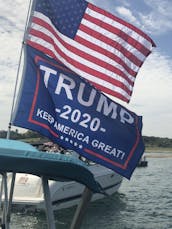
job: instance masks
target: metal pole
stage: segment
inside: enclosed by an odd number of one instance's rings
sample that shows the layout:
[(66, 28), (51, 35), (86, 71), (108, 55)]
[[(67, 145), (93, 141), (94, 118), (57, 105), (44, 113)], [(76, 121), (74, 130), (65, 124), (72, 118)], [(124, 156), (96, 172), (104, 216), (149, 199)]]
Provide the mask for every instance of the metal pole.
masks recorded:
[(1, 182), (0, 195), (0, 209), (1, 213), (0, 222), (1, 228), (3, 229), (2, 221), (3, 213), (3, 205), (2, 201), (3, 189), (3, 182), (4, 184), (3, 179), (3, 174), (1, 174)]
[(17, 173), (13, 173), (12, 176), (11, 180), (11, 184), (9, 198), (7, 212), (7, 223), (10, 223), (11, 215), (11, 210), (13, 197), (14, 189), (16, 174)]
[(54, 213), (52, 207), (51, 200), (50, 191), (49, 187), (48, 180), (46, 177), (42, 177), (42, 185), (44, 194), (44, 198), (45, 204), (46, 212), (48, 227), (50, 229), (56, 229), (55, 224)]
[[(27, 27), (29, 20), (31, 9), (32, 4), (32, 0), (29, 1), (29, 6), (26, 19), (25, 25), (23, 38), (22, 45), (20, 51), (19, 59), (18, 64), (19, 62), (17, 70), (16, 79), (15, 83), (13, 96), (11, 110), (10, 115), (10, 119), (8, 127), (7, 135), (6, 138), (9, 139), (10, 139), (10, 135), (12, 123), (12, 117), (14, 109), (15, 100), (16, 96), (18, 82), (20, 69), (22, 56), (24, 44), (25, 35), (26, 33)], [(12, 179), (11, 183), (10, 192), (9, 201), (6, 207), (6, 221), (7, 225), (9, 224), (10, 220), (11, 212), (11, 208), (13, 195), (15, 180), (16, 174), (14, 173), (12, 173)]]
[(3, 210), (3, 214), (1, 227), (7, 229), (9, 229), (9, 225), (7, 221), (7, 216), (8, 200), (8, 193), (7, 178), (7, 174), (5, 173), (3, 173), (3, 177), (4, 193), (4, 199)]
[(0, 194), (0, 208), (2, 208), (2, 202), (3, 188), (3, 175), (1, 173), (1, 181)]
[(79, 229), (82, 223), (83, 218), (89, 203), (91, 199), (92, 195), (93, 194), (91, 190), (86, 187), (85, 187), (82, 197), (82, 198), (76, 210), (72, 223), (70, 227), (70, 229)]
[(19, 76), (19, 74), (21, 63), (22, 54), (24, 45), (24, 41), (26, 32), (29, 19), (30, 15), (30, 14), (32, 3), (31, 4), (32, 0), (30, 0), (29, 5), (28, 11), (27, 14), (25, 26), (24, 31), (23, 39), (21, 48), (19, 58), (17, 71), (15, 84), (13, 96), (11, 110), (10, 115), (10, 119), (8, 127), (7, 135), (6, 138), (9, 139), (10, 139), (10, 135), (12, 123), (11, 124), (12, 120), (12, 116), (13, 114), (15, 101), (17, 88)]
[[(17, 71), (15, 84), (13, 96), (11, 110), (10, 115), (10, 119), (8, 127), (7, 135), (6, 138), (9, 139), (10, 139), (10, 135), (12, 123), (12, 117), (14, 109), (15, 100), (16, 96), (18, 82), (20, 69), (22, 56), (24, 44), (24, 41), (26, 32), (31, 10), (32, 0), (29, 1), (29, 6), (26, 19), (24, 31), (22, 46), (21, 46), (19, 58)], [(8, 229), (9, 221), (10, 223), (11, 209), (12, 202), (14, 187), (16, 174), (14, 173), (12, 173), (12, 178), (10, 190), (9, 202), (8, 203), (5, 196), (5, 198), (4, 203), (6, 207), (5, 208), (5, 216), (6, 220), (5, 225), (8, 225), (4, 228), (7, 229)], [(6, 183), (7, 181), (7, 174), (6, 176)], [(6, 191), (5, 188), (4, 186), (4, 191)], [(8, 196), (7, 197), (8, 199)]]

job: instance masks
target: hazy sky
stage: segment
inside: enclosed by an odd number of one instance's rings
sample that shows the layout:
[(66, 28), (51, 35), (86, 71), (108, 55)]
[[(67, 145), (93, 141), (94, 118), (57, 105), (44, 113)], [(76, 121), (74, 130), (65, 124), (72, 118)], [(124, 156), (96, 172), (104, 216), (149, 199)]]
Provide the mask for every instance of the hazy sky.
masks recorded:
[[(127, 104), (115, 99), (117, 101), (139, 115), (143, 115), (143, 135), (150, 136), (167, 137), (172, 138), (172, 107), (171, 103), (172, 97), (172, 47), (171, 43), (172, 37), (172, 0), (91, 0), (89, 1), (107, 10), (142, 29), (145, 32), (153, 39), (157, 46), (143, 64), (137, 76), (134, 89), (133, 95), (129, 104)], [(0, 0), (0, 52), (1, 50), (0, 60), (0, 130), (7, 130), (9, 120), (17, 69), (25, 24), (29, 0)]]

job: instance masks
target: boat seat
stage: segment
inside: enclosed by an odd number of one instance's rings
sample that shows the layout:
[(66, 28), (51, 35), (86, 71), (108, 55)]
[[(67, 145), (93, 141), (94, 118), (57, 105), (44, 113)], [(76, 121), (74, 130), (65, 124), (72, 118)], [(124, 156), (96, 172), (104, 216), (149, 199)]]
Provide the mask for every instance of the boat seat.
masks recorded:
[[(47, 216), (48, 224), (49, 228), (54, 229), (55, 227), (54, 219), (52, 215), (53, 212), (52, 207), (49, 187), (48, 184), (48, 180), (64, 181), (69, 180), (69, 181), (73, 180), (82, 184), (86, 187), (84, 194), (91, 197), (90, 193), (103, 193), (102, 189), (98, 182), (95, 180), (93, 175), (86, 165), (81, 161), (73, 156), (49, 152), (42, 152), (37, 150), (36, 148), (29, 144), (21, 141), (4, 139), (0, 139), (0, 173), (2, 174), (3, 180), (2, 184), (4, 188), (5, 203), (4, 204), (4, 211), (2, 221), (2, 228), (9, 228), (10, 214), (10, 210), (11, 206), (16, 173), (25, 173), (32, 174), (38, 176), (42, 178), (42, 185), (44, 192), (44, 196)], [(7, 173), (13, 173), (13, 179), (10, 190), (11, 195), (8, 195), (7, 178)], [(80, 212), (83, 207), (80, 206)], [(75, 228), (75, 226), (72, 227)]]

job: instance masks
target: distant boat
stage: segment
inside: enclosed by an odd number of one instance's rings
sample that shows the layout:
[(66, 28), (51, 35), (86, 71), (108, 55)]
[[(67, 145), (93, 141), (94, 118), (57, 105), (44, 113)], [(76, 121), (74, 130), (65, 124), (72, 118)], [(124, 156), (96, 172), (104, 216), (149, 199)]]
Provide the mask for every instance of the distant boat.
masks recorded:
[(143, 156), (140, 160), (137, 166), (138, 167), (147, 167), (148, 165), (148, 161), (146, 160), (146, 156)]

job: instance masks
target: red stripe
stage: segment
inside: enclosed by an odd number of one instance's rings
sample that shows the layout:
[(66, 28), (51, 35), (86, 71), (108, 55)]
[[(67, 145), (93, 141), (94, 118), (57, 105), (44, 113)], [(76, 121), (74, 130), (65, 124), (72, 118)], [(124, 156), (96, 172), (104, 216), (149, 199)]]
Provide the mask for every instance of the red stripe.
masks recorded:
[[(47, 23), (42, 20), (34, 18), (34, 22), (42, 26), (51, 32), (61, 44), (69, 50), (79, 56), (80, 56), (85, 59), (91, 61), (91, 62), (96, 64), (117, 74), (123, 78), (131, 85), (133, 85), (133, 83), (127, 75), (121, 70), (112, 65), (97, 58), (91, 55), (87, 54), (87, 53), (76, 48), (67, 43), (59, 37), (54, 29)], [(55, 46), (55, 44), (51, 38), (51, 40), (42, 33), (36, 32), (36, 30), (31, 29), (30, 33), (36, 36), (40, 37), (44, 39), (50, 43), (52, 43), (53, 46)]]
[[(58, 60), (57, 59), (57, 58), (51, 50), (46, 48), (43, 46), (29, 40), (27, 40), (27, 44), (40, 51), (46, 54), (47, 55), (48, 55), (54, 59)], [(60, 61), (59, 59), (58, 61)]]
[[(131, 85), (133, 85), (133, 83), (125, 73), (121, 70), (110, 64), (107, 64), (109, 63), (103, 61), (98, 58), (76, 48), (67, 43), (59, 37), (58, 38), (56, 34), (56, 39), (58, 39), (63, 46), (70, 51), (75, 54), (93, 63), (95, 63), (95, 64), (108, 70), (115, 73), (120, 76), (124, 79)], [(108, 74), (107, 77), (109, 77)]]
[[(127, 50), (122, 46), (118, 43), (114, 41), (113, 41), (107, 37), (102, 35), (102, 34), (91, 29), (86, 26), (81, 24), (79, 28), (79, 30), (80, 30), (86, 33), (92, 35), (90, 36), (94, 35), (95, 38), (103, 42), (104, 42), (109, 45), (112, 46), (119, 51), (124, 54), (125, 52), (125, 56), (132, 62), (137, 66), (140, 67), (142, 65), (142, 61), (137, 58), (137, 57)], [(53, 33), (56, 37), (56, 34), (50, 25), (43, 20), (35, 17), (33, 17), (33, 23), (37, 24), (42, 26)]]
[[(98, 84), (95, 84), (97, 83), (90, 80), (89, 81), (90, 83), (95, 86), (98, 90), (103, 91), (106, 93), (118, 98), (126, 102), (130, 102), (128, 101), (130, 100), (121, 94), (115, 91), (110, 89)], [(54, 56), (54, 58), (53, 55), (54, 55), (52, 51), (48, 49), (47, 49), (43, 46), (40, 45), (28, 40), (27, 43), (29, 45), (38, 50), (42, 51), (42, 52), (46, 51), (47, 54), (57, 60), (58, 61), (59, 61), (58, 58)], [(121, 87), (119, 88), (122, 88), (122, 85), (117, 85)], [(131, 91), (129, 95), (133, 94), (132, 93)]]
[[(47, 60), (44, 58), (40, 56), (37, 56), (35, 59), (37, 62), (41, 60), (43, 60), (43, 61), (48, 63), (64, 71), (69, 73), (76, 74), (76, 73), (71, 70), (64, 65), (62, 63), (59, 59), (58, 62), (53, 63), (51, 60)], [(28, 41), (27, 44), (30, 44), (28, 43), (32, 41)]]
[[(90, 81), (92, 85), (93, 85), (98, 89), (101, 91), (105, 91), (104, 92), (120, 99), (128, 103), (129, 101), (129, 99), (120, 93), (114, 90), (112, 90), (101, 85), (97, 84), (95, 83), (97, 82), (92, 82)], [(132, 93), (131, 91), (130, 94), (128, 94), (131, 98)], [(120, 88), (122, 88), (121, 86)]]
[(124, 166), (125, 166), (126, 169), (128, 165), (128, 164), (132, 157), (135, 152), (136, 148), (138, 145), (140, 138), (140, 132), (138, 128), (138, 117), (136, 117), (135, 122), (136, 134), (137, 132), (135, 144), (133, 146), (127, 159)]
[(138, 145), (140, 138), (140, 133), (138, 129), (138, 119), (137, 116), (135, 121), (136, 123), (136, 131), (137, 135), (136, 136), (136, 140), (129, 153), (127, 160), (126, 160), (124, 165), (118, 163), (114, 161), (107, 157), (105, 157), (102, 155), (87, 148), (84, 148), (84, 151), (91, 155), (109, 163), (110, 164), (121, 168), (125, 170), (127, 169), (128, 165), (128, 164), (130, 161), (132, 157), (135, 152), (135, 150)]
[[(68, 50), (77, 55), (89, 61), (114, 73), (115, 73), (120, 76), (124, 79), (131, 85), (133, 85), (133, 83), (125, 73), (121, 70), (110, 64), (108, 64), (108, 63), (101, 60), (100, 59), (93, 56), (83, 51), (81, 51), (81, 50), (74, 47), (67, 43), (59, 37), (58, 39), (62, 45), (68, 49)], [(108, 76), (106, 77), (110, 77), (110, 78), (112, 77)]]
[(122, 59), (123, 58), (118, 57), (116, 54), (109, 51), (107, 50), (109, 49), (105, 49), (95, 44), (94, 44), (87, 40), (77, 35), (75, 37), (75, 41), (90, 48), (91, 49), (100, 53), (106, 56), (116, 62), (120, 64), (128, 73), (134, 77), (136, 76), (137, 72), (131, 69)]
[[(85, 59), (88, 59), (94, 63), (99, 62), (98, 64), (103, 66), (111, 71), (115, 72), (126, 80), (131, 85), (133, 85), (133, 82), (120, 70), (109, 64), (104, 62), (99, 59), (92, 56), (78, 49), (71, 46), (62, 40), (53, 29), (50, 25), (46, 23), (39, 19), (37, 21), (35, 17), (34, 23), (35, 22), (36, 23), (37, 22), (51, 32), (56, 38), (58, 40), (69, 50), (71, 50), (71, 52), (75, 53), (80, 56), (81, 56)], [(55, 48), (58, 53), (60, 49), (55, 44), (52, 38), (49, 37), (43, 33), (33, 29), (31, 29), (30, 32), (30, 34), (35, 35), (33, 36), (39, 37), (44, 40), (52, 44)], [(104, 74), (103, 74), (98, 71), (92, 69), (92, 71), (91, 75), (92, 74), (95, 75), (93, 72), (94, 71), (97, 73), (95, 74), (99, 73), (100, 77), (101, 78), (102, 78)], [(109, 78), (109, 82), (115, 82), (117, 81), (115, 80), (109, 76), (106, 76)], [(67, 59), (69, 58), (66, 54), (65, 57)], [(74, 61), (71, 57), (72, 63), (74, 63)], [(90, 73), (90, 70), (86, 72), (89, 73)], [(75, 62), (79, 63), (77, 61)], [(78, 63), (77, 65), (78, 68)], [(90, 67), (89, 69), (91, 69)]]
[[(126, 102), (129, 102), (129, 99), (124, 96), (118, 92), (115, 91), (110, 89), (98, 84), (97, 83), (90, 80), (88, 80), (91, 84), (95, 86), (98, 90), (103, 91), (106, 93), (118, 98)], [(43, 49), (45, 52), (46, 49), (46, 55), (47, 54), (57, 60), (58, 61), (59, 61), (57, 57), (53, 56), (55, 57), (52, 56), (54, 55), (51, 50), (47, 49), (44, 48), (46, 47), (40, 45), (28, 40), (27, 43), (29, 45), (38, 50), (43, 52)], [(117, 85), (121, 88), (123, 86), (121, 85)], [(133, 94), (132, 93), (131, 91), (129, 95)]]
[[(35, 35), (33, 36), (39, 37), (44, 40), (50, 43), (52, 43), (54, 48), (59, 55), (64, 58), (67, 62), (71, 64), (77, 68), (87, 73), (96, 77), (97, 78), (103, 79), (103, 80), (113, 84), (114, 85), (118, 87), (122, 87), (121, 86), (126, 90), (129, 95), (132, 92), (121, 82), (119, 82), (119, 81), (112, 78), (111, 77), (104, 74), (103, 73), (93, 69), (81, 63), (76, 61), (65, 54), (59, 47), (54, 44), (53, 43), (53, 39), (41, 32), (36, 31), (32, 29), (31, 31), (30, 29), (30, 34)], [(45, 50), (44, 46), (40, 46), (40, 48), (38, 48), (40, 51), (45, 52)], [(48, 54), (51, 54), (52, 57), (51, 51), (50, 50)]]
[(124, 166), (114, 161), (113, 161), (110, 159), (106, 157), (105, 157), (102, 155), (91, 150), (87, 148), (85, 148), (84, 151), (89, 154), (94, 156), (95, 157), (107, 162), (112, 165), (115, 166), (119, 167), (120, 168), (125, 169), (123, 168)]
[[(120, 38), (118, 39), (123, 39), (125, 41), (129, 44), (131, 45), (139, 51), (145, 56), (147, 56), (150, 51), (150, 50), (146, 48), (146, 47), (136, 40), (130, 36), (126, 33), (119, 29), (107, 23), (103, 22), (103, 21), (96, 18), (89, 16), (91, 15), (86, 14), (85, 13), (84, 18), (93, 23), (97, 25), (98, 25), (102, 26), (100, 27), (107, 30), (112, 33), (117, 35)], [(100, 31), (101, 33), (101, 28)], [(108, 34), (107, 35), (108, 37)]]
[(108, 45), (112, 46), (112, 48), (115, 47), (113, 48), (119, 51), (124, 55), (132, 62), (137, 66), (140, 67), (142, 65), (142, 61), (137, 58), (134, 54), (130, 52), (118, 43), (116, 41), (112, 40), (108, 37), (105, 36), (99, 32), (97, 32), (86, 26), (82, 24), (81, 24), (79, 28), (79, 30), (80, 30), (88, 34), (90, 34), (90, 36), (92, 36), (97, 39), (101, 41), (102, 42), (106, 43)]
[(46, 129), (53, 135), (57, 138), (59, 138), (59, 135), (53, 131), (51, 130), (50, 126), (45, 124), (33, 119), (33, 115), (35, 108), (35, 107), (37, 100), (38, 93), (39, 89), (40, 81), (40, 75), (38, 70), (37, 72), (37, 76), (36, 76), (37, 78), (35, 90), (33, 99), (31, 109), (29, 115), (28, 121), (37, 125), (41, 126)]
[(88, 3), (88, 8), (90, 8), (90, 9), (108, 17), (113, 20), (120, 23), (121, 24), (129, 28), (137, 33), (143, 37), (152, 44), (153, 48), (154, 47), (156, 46), (152, 39), (146, 34), (144, 32), (133, 25), (123, 20), (100, 8), (90, 3)]
[[(112, 94), (111, 95), (120, 99), (126, 102), (129, 102), (129, 98), (128, 100), (126, 97), (119, 93), (115, 91), (110, 89), (98, 84), (95, 84), (97, 83), (90, 80), (89, 81), (90, 83), (98, 89), (98, 90), (103, 91), (108, 94)], [(42, 46), (28, 40), (27, 43), (29, 45), (38, 50), (44, 49), (44, 46)], [(58, 68), (60, 68), (71, 73), (73, 73), (76, 74), (67, 68), (58, 65)], [(47, 50), (47, 54), (51, 56), (54, 54), (48, 49), (45, 50)], [(54, 60), (55, 58), (58, 62), (59, 61), (55, 56), (54, 55)], [(54, 66), (57, 66), (57, 64), (54, 64)], [(132, 93), (133, 92), (130, 92), (130, 96)]]

